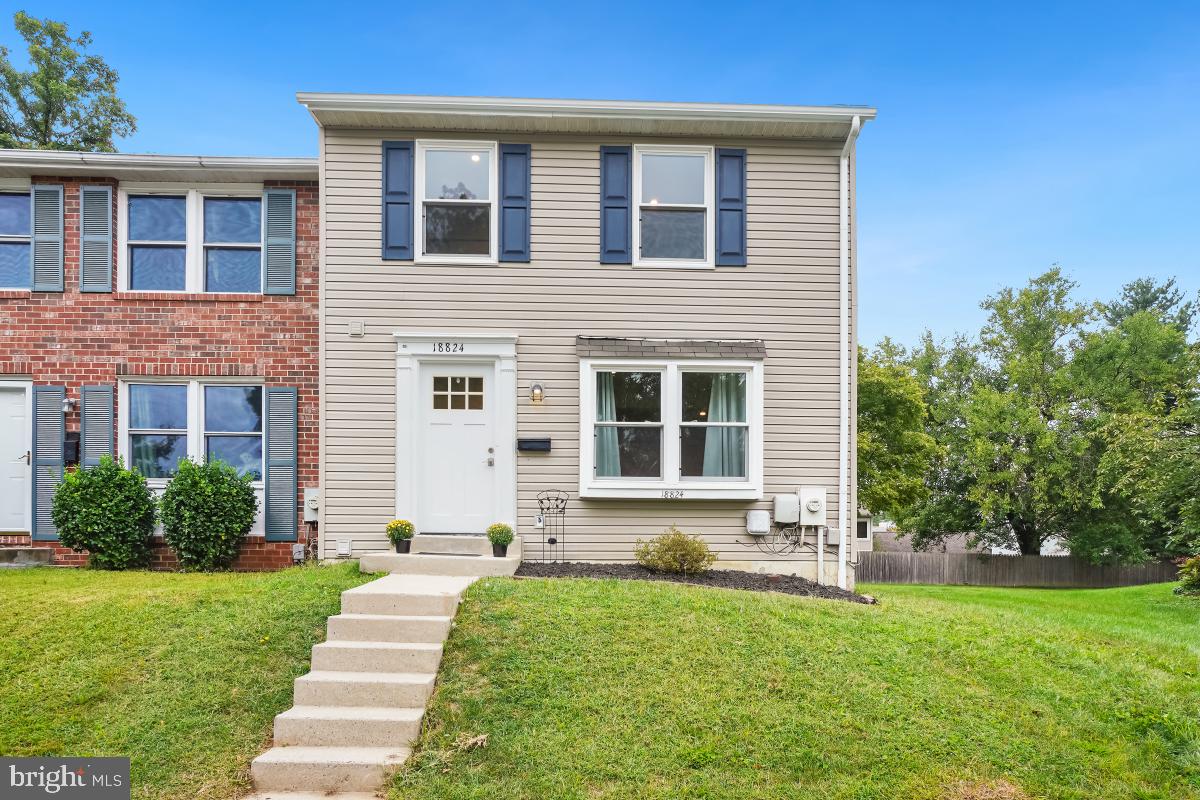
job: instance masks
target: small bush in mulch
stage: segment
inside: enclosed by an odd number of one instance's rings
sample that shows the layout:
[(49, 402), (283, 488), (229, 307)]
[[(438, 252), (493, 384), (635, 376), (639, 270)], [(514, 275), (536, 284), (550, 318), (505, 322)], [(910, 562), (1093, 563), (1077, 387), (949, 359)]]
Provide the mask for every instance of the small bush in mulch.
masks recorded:
[(516, 577), (543, 578), (585, 578), (666, 581), (721, 588), (782, 593), (874, 605), (873, 598), (831, 586), (823, 585), (795, 576), (761, 574), (734, 570), (710, 570), (700, 574), (687, 574), (656, 572), (635, 564), (572, 562), (555, 563), (522, 562), (516, 573)]

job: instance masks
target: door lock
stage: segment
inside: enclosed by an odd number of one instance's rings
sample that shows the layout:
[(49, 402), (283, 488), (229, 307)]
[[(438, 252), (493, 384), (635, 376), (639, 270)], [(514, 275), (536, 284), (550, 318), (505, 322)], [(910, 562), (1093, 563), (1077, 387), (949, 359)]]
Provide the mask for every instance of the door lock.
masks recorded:
[(486, 463), (489, 467), (494, 466), (495, 461), (494, 457), (489, 457), (486, 459)]

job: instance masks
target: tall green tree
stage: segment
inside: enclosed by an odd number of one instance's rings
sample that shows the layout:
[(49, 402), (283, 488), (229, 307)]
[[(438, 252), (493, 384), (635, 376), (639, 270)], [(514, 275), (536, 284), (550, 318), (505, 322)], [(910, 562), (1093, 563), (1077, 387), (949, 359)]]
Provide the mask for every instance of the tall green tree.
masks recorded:
[(31, 17), (21, 10), (13, 16), (16, 29), (28, 44), (29, 70), (20, 70), (11, 62), (9, 49), (0, 45), (0, 147), (15, 148), (115, 152), (115, 138), (131, 135), (136, 129), (136, 121), (117, 94), (118, 75), (101, 56), (86, 52), (92, 43), (91, 34), (85, 31), (77, 37), (71, 36), (65, 23)]
[(1100, 304), (1100, 310), (1110, 326), (1116, 327), (1124, 320), (1140, 312), (1151, 312), (1156, 316), (1177, 327), (1186, 334), (1190, 331), (1200, 312), (1200, 299), (1187, 301), (1183, 291), (1177, 287), (1175, 277), (1159, 283), (1152, 278), (1147, 277), (1135, 280), (1123, 286), (1120, 297), (1107, 303)]

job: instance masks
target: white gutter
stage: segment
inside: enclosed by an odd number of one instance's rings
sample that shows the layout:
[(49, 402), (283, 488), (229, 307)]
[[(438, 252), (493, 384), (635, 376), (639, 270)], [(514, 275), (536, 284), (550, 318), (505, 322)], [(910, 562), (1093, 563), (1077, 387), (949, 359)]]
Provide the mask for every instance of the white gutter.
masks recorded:
[(840, 298), (839, 421), (838, 548), (837, 585), (843, 589), (847, 588), (847, 534), (850, 521), (849, 509), (850, 495), (849, 479), (850, 439), (850, 348), (852, 343), (850, 333), (850, 159), (856, 139), (861, 129), (861, 118), (854, 115), (849, 133), (842, 150), (840, 162), (839, 213), (840, 241)]
[(243, 170), (266, 174), (285, 174), (310, 173), (315, 178), (318, 172), (318, 163), (316, 158), (292, 157), (192, 156), (178, 155), (108, 153), (14, 149), (0, 149), (0, 167), (10, 167), (52, 171), (65, 168), (99, 171), (130, 170), (152, 171), (209, 170)]

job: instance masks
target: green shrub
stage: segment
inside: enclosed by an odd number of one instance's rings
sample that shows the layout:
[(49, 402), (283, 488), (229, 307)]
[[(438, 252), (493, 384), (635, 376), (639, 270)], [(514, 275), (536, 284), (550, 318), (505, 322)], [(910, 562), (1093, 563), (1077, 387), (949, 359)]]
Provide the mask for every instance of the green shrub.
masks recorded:
[(165, 541), (175, 552), (183, 568), (187, 570), (213, 571), (229, 568), (237, 556), (241, 542), (253, 524), (258, 505), (249, 476), (240, 476), (234, 467), (219, 461), (199, 463), (187, 459), (180, 461), (177, 473), (168, 485), (161, 499), (161, 516)]
[(1179, 577), (1181, 584), (1175, 591), (1180, 594), (1193, 595), (1200, 595), (1200, 555), (1187, 558), (1179, 568)]
[(390, 521), (386, 527), (386, 535), (393, 545), (397, 544), (402, 541), (411, 540), (415, 534), (415, 527), (411, 521), (400, 519)]
[(492, 544), (498, 546), (507, 546), (511, 544), (514, 538), (514, 533), (512, 527), (504, 523), (494, 523), (486, 529), (487, 537)]
[(66, 473), (54, 496), (51, 515), (57, 529), (60, 543), (77, 551), (89, 551), (89, 564), (97, 568), (117, 570), (146, 566), (151, 558), (151, 540), (155, 524), (155, 499), (145, 480), (137, 471), (125, 469), (122, 462), (105, 455), (95, 467)]
[(635, 548), (635, 557), (640, 565), (652, 571), (689, 574), (701, 573), (709, 569), (716, 560), (716, 556), (699, 537), (686, 534), (672, 525), (666, 532), (648, 541), (638, 539)]

